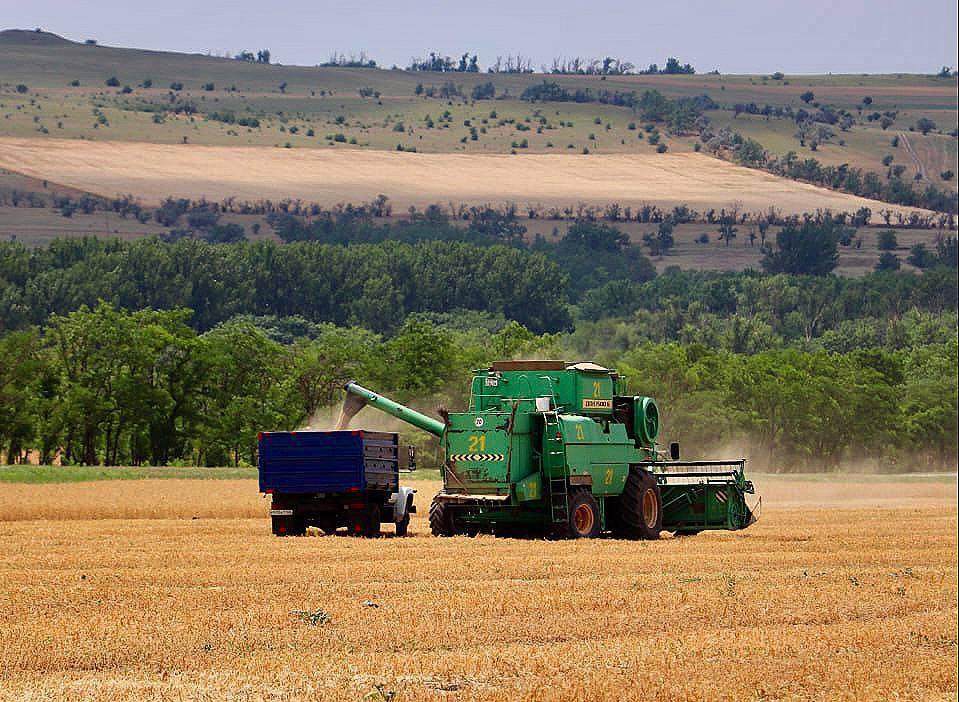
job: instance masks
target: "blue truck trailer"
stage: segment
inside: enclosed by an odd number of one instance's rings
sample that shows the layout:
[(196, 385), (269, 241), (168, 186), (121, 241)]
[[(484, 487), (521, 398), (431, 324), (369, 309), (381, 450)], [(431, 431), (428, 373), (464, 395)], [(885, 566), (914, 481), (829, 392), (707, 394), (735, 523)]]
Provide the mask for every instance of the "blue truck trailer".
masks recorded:
[(273, 534), (280, 536), (303, 535), (309, 526), (315, 526), (330, 534), (343, 526), (353, 535), (378, 536), (382, 523), (394, 523), (397, 536), (407, 535), (411, 513), (417, 511), (413, 503), (414, 489), (399, 485), (399, 473), (402, 466), (410, 470), (415, 469), (415, 457), (411, 446), (405, 457), (401, 454), (397, 433), (361, 430), (327, 431), (261, 432), (258, 436), (259, 458), (258, 463), (260, 492), (271, 495), (271, 518)]

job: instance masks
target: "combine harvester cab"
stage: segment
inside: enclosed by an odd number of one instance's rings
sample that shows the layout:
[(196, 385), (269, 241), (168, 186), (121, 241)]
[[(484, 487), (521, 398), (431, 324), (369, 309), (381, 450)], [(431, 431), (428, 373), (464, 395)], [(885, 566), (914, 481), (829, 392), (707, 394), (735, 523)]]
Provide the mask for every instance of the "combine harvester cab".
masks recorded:
[(678, 461), (678, 443), (670, 447), (670, 461), (656, 448), (660, 413), (652, 397), (626, 395), (625, 381), (614, 371), (589, 363), (568, 364), (562, 361), (508, 361), (474, 372), (467, 411), (447, 414), (444, 421), (433, 419), (350, 382), (343, 411), (346, 421), (367, 403), (439, 437), (445, 458), (442, 468), (444, 486), (430, 505), (430, 525), (434, 535), (474, 534), (481, 531), (515, 535), (542, 533), (573, 537), (595, 537), (607, 532), (621, 538), (658, 538), (662, 529), (688, 535), (708, 529), (742, 529), (755, 521), (744, 496), (754, 491), (744, 474), (744, 461)]

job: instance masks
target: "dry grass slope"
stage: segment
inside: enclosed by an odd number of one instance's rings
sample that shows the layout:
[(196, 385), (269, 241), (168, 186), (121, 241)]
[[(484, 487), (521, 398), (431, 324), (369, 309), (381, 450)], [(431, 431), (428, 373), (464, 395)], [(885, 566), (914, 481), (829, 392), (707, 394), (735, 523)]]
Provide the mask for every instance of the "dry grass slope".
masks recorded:
[[(860, 497), (885, 507), (844, 506), (844, 493), (815, 483), (770, 482), (772, 502), (761, 522), (747, 531), (639, 544), (612, 540), (565, 542), (427, 537), (423, 514), (416, 518), (413, 538), (370, 541), (333, 537), (282, 540), (269, 537), (265, 509), (252, 481), (210, 484), (145, 481), (134, 491), (112, 484), (29, 487), (0, 495), (0, 700), (230, 699), (241, 700), (383, 700), (450, 700), (710, 699), (715, 700), (847, 699), (954, 700), (956, 696), (956, 520), (954, 483), (902, 484), (883, 482)], [(294, 610), (324, 610), (331, 620), (313, 625), (290, 614)], [(424, 508), (435, 485), (420, 484), (419, 504)], [(74, 521), (30, 521), (65, 511)], [(148, 502), (158, 505), (149, 515), (138, 512)]]
[(0, 167), (106, 196), (130, 193), (154, 204), (167, 195), (218, 200), (230, 197), (249, 200), (295, 198), (327, 205), (373, 200), (380, 192), (389, 195), (399, 209), (438, 202), (491, 203), (508, 201), (561, 207), (579, 202), (602, 205), (612, 202), (635, 205), (647, 202), (668, 207), (682, 202), (700, 210), (726, 208), (738, 202), (740, 211), (758, 212), (772, 206), (787, 214), (825, 209), (852, 212), (865, 205), (875, 211), (888, 207), (881, 203), (777, 177), (698, 154), (611, 155), (491, 155), (425, 154), (354, 150), (334, 151), (95, 142), (65, 140), (0, 138)]
[[(801, 158), (883, 172), (882, 157), (893, 154), (908, 181), (921, 172), (919, 185), (955, 189), (956, 178), (942, 179), (942, 172), (955, 169), (956, 139), (947, 135), (956, 125), (957, 102), (954, 81), (921, 75), (871, 75), (786, 76), (782, 81), (759, 75), (545, 76), (541, 74), (455, 74), (254, 64), (207, 56), (79, 44), (48, 33), (28, 31), (0, 31), (0, 109), (4, 136), (28, 141), (3, 143), (0, 164), (58, 185), (65, 184), (111, 196), (131, 192), (153, 200), (168, 195), (315, 200), (324, 204), (367, 199), (386, 192), (402, 207), (454, 200), (475, 203), (511, 201), (563, 205), (617, 201), (723, 208), (739, 200), (750, 210), (775, 206), (789, 213), (819, 209), (854, 210), (866, 204), (876, 214), (884, 205), (775, 178), (692, 154), (696, 137), (688, 134), (646, 133), (641, 115), (632, 109), (596, 102), (531, 103), (518, 98), (529, 87), (549, 79), (570, 90), (637, 92), (654, 89), (673, 99), (708, 94), (721, 108), (707, 113), (715, 128), (728, 126), (763, 143), (775, 156), (793, 151)], [(735, 114), (734, 104), (812, 109), (819, 103), (853, 113), (856, 124), (813, 151), (796, 138), (794, 120)], [(428, 98), (415, 94), (416, 85), (436, 86), (452, 80), (468, 96), (476, 85), (493, 82), (497, 100)], [(911, 150), (889, 144), (893, 133), (905, 133), (921, 117), (933, 119), (943, 133), (908, 133)], [(174, 99), (197, 113), (169, 113), (171, 84), (181, 86)], [(870, 115), (896, 114), (895, 126), (884, 131)], [(257, 120), (257, 127), (221, 121), (230, 114)], [(807, 89), (816, 92), (812, 107), (799, 98)], [(657, 143), (668, 147), (668, 156), (656, 154)], [(420, 154), (395, 153), (398, 145)], [(14, 91), (17, 82), (27, 86), (26, 94)], [(137, 235), (121, 225), (120, 236)]]

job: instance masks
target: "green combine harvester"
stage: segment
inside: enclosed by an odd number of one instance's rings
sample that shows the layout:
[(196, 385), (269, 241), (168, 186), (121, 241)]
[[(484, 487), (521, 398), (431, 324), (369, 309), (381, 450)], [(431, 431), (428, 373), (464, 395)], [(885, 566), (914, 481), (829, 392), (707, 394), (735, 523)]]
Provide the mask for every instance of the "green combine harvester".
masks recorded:
[(657, 450), (659, 411), (653, 398), (626, 394), (626, 382), (615, 371), (590, 363), (569, 364), (561, 361), (504, 361), (474, 372), (468, 410), (434, 419), (350, 382), (339, 426), (343, 429), (361, 408), (369, 404), (438, 437), (445, 457), (442, 469), (444, 487), (433, 499), (429, 513), (431, 532), (438, 536), (491, 532), (501, 535), (547, 534), (587, 539), (608, 532), (621, 539), (656, 539), (662, 530), (691, 535), (707, 529), (744, 529), (756, 520), (744, 497), (754, 492), (752, 483), (744, 478), (745, 461), (679, 461), (679, 444), (671, 444), (668, 454)]

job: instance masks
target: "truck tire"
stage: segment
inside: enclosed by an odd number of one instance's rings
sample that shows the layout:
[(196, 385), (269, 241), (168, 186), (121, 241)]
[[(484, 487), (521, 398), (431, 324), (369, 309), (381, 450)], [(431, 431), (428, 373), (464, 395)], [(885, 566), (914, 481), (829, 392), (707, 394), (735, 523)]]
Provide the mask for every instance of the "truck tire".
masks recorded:
[(620, 510), (618, 521), (617, 535), (622, 538), (637, 539), (658, 539), (662, 528), (662, 501), (660, 489), (653, 476), (648, 472), (636, 466), (631, 466), (624, 489), (619, 501)]
[(380, 536), (381, 520), (381, 509), (379, 504), (371, 504), (366, 516), (366, 522), (363, 531), (363, 536), (370, 538), (375, 538)]
[(396, 536), (401, 537), (407, 536), (411, 517), (412, 497), (407, 502), (406, 510), (402, 519), (396, 523)]
[(589, 490), (579, 489), (571, 492), (569, 498), (569, 513), (565, 531), (566, 535), (572, 538), (596, 538), (600, 535), (601, 527), (601, 520), (598, 502)]
[(408, 535), (408, 531), (410, 520), (410, 515), (407, 513), (402, 520), (396, 523), (396, 536), (400, 537), (404, 537)]
[(323, 532), (328, 535), (332, 535), (336, 533), (337, 527), (337, 518), (336, 514), (323, 514), (318, 520), (318, 525)]
[(434, 536), (443, 537), (454, 536), (454, 531), (452, 521), (452, 516), (447, 508), (447, 505), (437, 497), (434, 497), (429, 510), (429, 520), (431, 532)]

